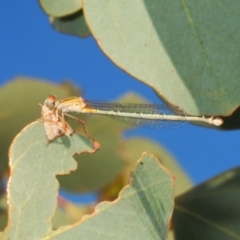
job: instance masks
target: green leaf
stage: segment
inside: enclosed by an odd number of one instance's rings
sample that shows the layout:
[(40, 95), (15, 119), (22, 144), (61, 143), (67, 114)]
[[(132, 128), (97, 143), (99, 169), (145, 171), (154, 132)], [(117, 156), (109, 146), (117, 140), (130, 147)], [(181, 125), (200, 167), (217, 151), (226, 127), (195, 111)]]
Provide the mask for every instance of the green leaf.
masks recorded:
[(176, 240), (189, 240), (196, 239), (226, 240), (240, 239), (240, 230), (239, 226), (240, 218), (240, 206), (239, 202), (240, 196), (240, 167), (238, 167), (222, 174), (196, 187), (188, 192), (177, 198), (173, 216), (173, 224), (176, 237)]
[(53, 84), (38, 80), (24, 77), (25, 78), (17, 78), (14, 80), (9, 82), (0, 89), (0, 102), (5, 104), (0, 104), (0, 131), (1, 135), (0, 140), (1, 156), (0, 169), (0, 175), (8, 169), (8, 156), (7, 156), (9, 147), (12, 140), (17, 133), (27, 124), (32, 121), (38, 120), (41, 116), (41, 107), (37, 104), (43, 102), (49, 94), (54, 94), (59, 98), (63, 98), (67, 97), (71, 95), (79, 95), (78, 91), (70, 84)]
[(39, 0), (39, 2), (44, 11), (49, 15), (55, 17), (63, 17), (74, 13), (78, 11), (82, 8), (82, 1), (80, 0)]
[(8, 226), (3, 233), (3, 239), (41, 239), (52, 231), (52, 225), (50, 220), (53, 216), (56, 206), (56, 201), (59, 185), (56, 179), (56, 174), (68, 174), (77, 168), (77, 164), (71, 156), (75, 153), (90, 152), (94, 152), (93, 141), (90, 139), (80, 135), (74, 134), (70, 137), (62, 137), (55, 140), (47, 145), (47, 141), (43, 124), (38, 122), (34, 122), (21, 131), (14, 140), (10, 148), (9, 157), (9, 162), (11, 174), (7, 187), (9, 210)]
[(101, 240), (104, 239), (126, 240), (139, 239), (159, 239), (166, 240), (169, 223), (172, 214), (173, 204), (173, 178), (166, 169), (161, 166), (158, 160), (151, 155), (145, 153), (142, 158), (138, 161), (138, 165), (131, 175), (130, 180), (130, 184), (123, 189), (119, 195), (119, 198), (113, 202), (102, 202), (97, 206), (94, 214), (84, 217), (81, 222), (72, 226), (68, 226), (62, 227), (52, 233), (47, 239), (87, 239)]
[(176, 196), (190, 189), (192, 185), (191, 181), (187, 175), (179, 165), (170, 153), (166, 150), (160, 145), (153, 141), (149, 139), (143, 138), (137, 137), (139, 138), (132, 138), (125, 140), (120, 150), (121, 154), (123, 158), (126, 163), (124, 174), (126, 180), (126, 176), (129, 176), (129, 173), (133, 167), (133, 163), (135, 166), (137, 156), (138, 156), (144, 151), (152, 153), (160, 159), (161, 164), (171, 171), (171, 172), (177, 180), (175, 183), (175, 190), (174, 192)]
[(222, 1), (212, 1), (208, 2), (195, 0), (187, 1), (171, 1), (131, 0), (125, 1), (85, 0), (83, 7), (87, 23), (95, 39), (104, 52), (115, 64), (134, 77), (154, 88), (157, 93), (167, 101), (179, 106), (186, 112), (190, 114), (207, 114), (211, 115), (220, 114), (224, 115), (229, 114), (239, 105), (240, 100), (239, 87), (240, 89), (239, 46), (240, 30), (239, 26), (240, 18), (239, 10), (240, 2), (228, 4)]
[(76, 13), (65, 17), (59, 18), (50, 17), (50, 21), (52, 25), (56, 30), (67, 34), (71, 34), (76, 35), (82, 37), (86, 37), (90, 35), (91, 33), (87, 25), (82, 11), (80, 11)]

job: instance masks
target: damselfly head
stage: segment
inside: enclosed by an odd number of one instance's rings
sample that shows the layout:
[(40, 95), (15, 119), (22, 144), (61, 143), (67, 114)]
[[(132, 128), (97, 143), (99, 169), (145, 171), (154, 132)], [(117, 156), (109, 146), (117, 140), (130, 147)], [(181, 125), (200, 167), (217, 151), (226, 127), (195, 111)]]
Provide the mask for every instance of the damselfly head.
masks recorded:
[(44, 100), (44, 105), (45, 105), (50, 109), (52, 110), (53, 109), (57, 107), (59, 103), (59, 102), (55, 96), (53, 95), (49, 95), (45, 101)]

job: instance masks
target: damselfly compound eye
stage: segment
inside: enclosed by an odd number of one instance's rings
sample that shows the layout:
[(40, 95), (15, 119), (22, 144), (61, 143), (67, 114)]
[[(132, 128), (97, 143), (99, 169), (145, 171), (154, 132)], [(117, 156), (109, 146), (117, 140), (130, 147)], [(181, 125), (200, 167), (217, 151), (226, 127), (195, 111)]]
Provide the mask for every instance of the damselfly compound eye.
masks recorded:
[(53, 109), (56, 107), (57, 107), (56, 98), (54, 95), (49, 95), (47, 99), (44, 101), (44, 105), (47, 105), (48, 108), (52, 110)]
[(53, 95), (51, 95), (47, 98), (51, 101), (55, 101), (56, 99), (57, 98)]

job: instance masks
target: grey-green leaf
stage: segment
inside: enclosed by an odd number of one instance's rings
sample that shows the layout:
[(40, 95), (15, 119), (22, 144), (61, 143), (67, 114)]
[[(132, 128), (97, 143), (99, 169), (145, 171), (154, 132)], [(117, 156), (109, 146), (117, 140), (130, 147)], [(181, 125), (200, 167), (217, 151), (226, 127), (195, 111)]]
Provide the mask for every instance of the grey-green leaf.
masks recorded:
[(14, 140), (10, 148), (9, 155), (9, 162), (11, 175), (7, 186), (9, 210), (8, 225), (3, 234), (3, 239), (41, 239), (52, 231), (51, 219), (56, 208), (58, 191), (59, 186), (55, 175), (60, 174), (67, 174), (73, 171), (77, 168), (77, 163), (72, 157), (73, 153), (90, 152), (94, 151), (93, 142), (90, 138), (75, 134), (70, 137), (62, 137), (55, 140), (47, 145), (47, 141), (44, 129), (43, 124), (38, 122), (34, 122), (21, 131)]
[(71, 226), (61, 227), (50, 235), (48, 239), (56, 239), (60, 240), (73, 239), (90, 240), (88, 239), (100, 240), (104, 239), (105, 240), (124, 240), (143, 239), (152, 240), (159, 239), (166, 240), (169, 223), (172, 214), (173, 204), (173, 178), (165, 168), (161, 166), (158, 160), (151, 155), (145, 153), (142, 158), (138, 161), (138, 165), (131, 175), (129, 185), (124, 188), (120, 193), (118, 199), (111, 203), (109, 202), (103, 202), (98, 205), (93, 215), (87, 216), (78, 224)]
[(71, 34), (82, 37), (86, 37), (90, 35), (91, 33), (86, 23), (83, 13), (83, 11), (80, 11), (76, 13), (65, 17), (60, 18), (50, 17), (50, 21), (52, 25), (56, 30), (67, 34)]
[(239, 60), (240, 16), (239, 12), (240, 2), (229, 3), (222, 1), (200, 1), (196, 0), (186, 1), (168, 1), (134, 0), (123, 1), (85, 0), (84, 13), (89, 27), (97, 42), (104, 52), (115, 64), (131, 75), (151, 86), (161, 96), (166, 100), (181, 107), (186, 113), (193, 114), (226, 115), (231, 113), (240, 104), (240, 75)]
[(39, 0), (39, 2), (44, 11), (49, 15), (55, 17), (61, 17), (69, 15), (74, 13), (78, 11), (82, 8), (82, 0)]
[(176, 237), (176, 240), (208, 239), (215, 240), (227, 240), (240, 239), (240, 230), (239, 226), (240, 218), (240, 206), (239, 202), (240, 198), (240, 167), (237, 167), (222, 174), (198, 186), (179, 197), (176, 198), (176, 204), (173, 217), (173, 224)]

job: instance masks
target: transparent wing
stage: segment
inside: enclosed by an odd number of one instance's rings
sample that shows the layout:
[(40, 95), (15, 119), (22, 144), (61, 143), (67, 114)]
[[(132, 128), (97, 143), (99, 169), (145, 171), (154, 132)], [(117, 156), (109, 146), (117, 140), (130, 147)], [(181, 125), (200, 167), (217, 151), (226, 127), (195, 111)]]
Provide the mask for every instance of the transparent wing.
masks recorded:
[[(96, 109), (108, 112), (112, 111), (116, 112), (135, 113), (142, 114), (142, 117), (135, 118), (118, 116), (110, 116), (117, 120), (131, 125), (150, 128), (156, 128), (154, 129), (163, 128), (165, 129), (170, 128), (175, 128), (183, 126), (187, 123), (184, 112), (179, 108), (164, 104), (140, 104), (122, 103), (106, 102), (102, 101), (98, 101), (86, 100), (87, 107), (92, 109)], [(179, 116), (183, 116), (183, 121), (175, 121), (165, 120), (151, 119), (144, 118), (144, 114), (153, 114)]]

